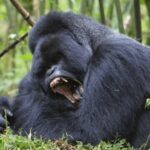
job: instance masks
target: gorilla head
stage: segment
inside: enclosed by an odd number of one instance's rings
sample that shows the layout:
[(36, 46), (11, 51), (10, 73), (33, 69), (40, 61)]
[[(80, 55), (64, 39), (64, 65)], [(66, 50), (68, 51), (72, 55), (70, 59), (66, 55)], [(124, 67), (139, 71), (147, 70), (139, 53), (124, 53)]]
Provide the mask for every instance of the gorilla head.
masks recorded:
[[(46, 81), (47, 87), (51, 88), (54, 92), (59, 93), (65, 96), (74, 104), (77, 99), (77, 102), (80, 98), (82, 93), (82, 89), (83, 79), (84, 78), (87, 67), (87, 62), (88, 64), (90, 54), (89, 53), (84, 46), (81, 45), (74, 41), (71, 35), (66, 33), (65, 34), (61, 33), (55, 34), (57, 35), (52, 34), (42, 37), (36, 46), (35, 53), (36, 55), (33, 64), (32, 68), (33, 74), (39, 75), (40, 73), (40, 76), (42, 71), (45, 74), (46, 71)], [(40, 56), (40, 61), (36, 58)], [(41, 70), (38, 69), (41, 68)]]
[[(86, 45), (80, 42), (74, 34), (73, 32), (69, 31), (65, 23), (61, 22), (60, 17), (61, 17), (58, 13), (53, 13), (50, 20), (54, 18), (54, 22), (49, 22), (45, 21), (46, 17), (40, 18), (42, 19), (38, 22), (44, 21), (44, 24), (38, 23), (33, 29), (30, 34), (30, 41), (29, 39), (31, 51), (35, 54), (34, 62), (33, 63), (32, 70), (34, 74), (40, 74), (41, 76), (41, 72), (46, 72), (46, 76), (47, 76), (46, 80), (47, 86), (49, 86), (55, 93), (59, 93), (65, 96), (69, 100), (73, 103), (77, 102), (81, 99), (83, 91), (83, 87), (82, 86), (85, 74), (86, 74), (87, 66), (92, 53), (90, 48)], [(36, 58), (40, 56), (40, 60)], [(56, 24), (55, 28), (54, 26), (55, 22)]]
[[(126, 139), (136, 147), (145, 142), (150, 131), (150, 110), (144, 110), (145, 100), (150, 94), (150, 48), (146, 47), (131, 39), (121, 34), (115, 33), (106, 27), (95, 22), (88, 18), (70, 13), (61, 13), (53, 12), (41, 18), (35, 25), (31, 31), (29, 37), (29, 44), (33, 57), (33, 61), (31, 71), (25, 77), (20, 84), (18, 93), (12, 105), (12, 111), (14, 116), (10, 123), (13, 130), (17, 132), (21, 127), (25, 134), (32, 131), (35, 135), (50, 139), (57, 139), (65, 135), (70, 140), (96, 144), (103, 140), (111, 140), (119, 136)], [(147, 147), (150, 146), (149, 141)]]

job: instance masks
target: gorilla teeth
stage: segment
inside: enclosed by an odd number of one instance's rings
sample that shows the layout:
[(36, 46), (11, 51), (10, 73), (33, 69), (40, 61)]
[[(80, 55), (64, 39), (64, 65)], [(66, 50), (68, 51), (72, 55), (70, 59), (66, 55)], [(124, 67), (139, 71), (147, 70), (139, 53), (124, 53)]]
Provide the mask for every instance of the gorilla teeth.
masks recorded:
[(81, 96), (82, 96), (84, 91), (83, 86), (79, 86), (79, 91)]
[(83, 95), (83, 87), (80, 85), (77, 89), (76, 87), (75, 93), (72, 95), (76, 98), (74, 99), (82, 99)]
[(50, 82), (50, 86), (52, 90), (54, 93), (58, 93), (66, 97), (71, 103), (75, 104), (79, 102), (82, 98), (83, 92), (83, 87), (75, 80), (67, 78), (69, 79), (65, 79), (64, 77), (57, 77)]
[(63, 83), (67, 83), (68, 81), (68, 80), (62, 77), (58, 77), (54, 79), (50, 82), (50, 87), (53, 88), (54, 88), (58, 85), (62, 84)]

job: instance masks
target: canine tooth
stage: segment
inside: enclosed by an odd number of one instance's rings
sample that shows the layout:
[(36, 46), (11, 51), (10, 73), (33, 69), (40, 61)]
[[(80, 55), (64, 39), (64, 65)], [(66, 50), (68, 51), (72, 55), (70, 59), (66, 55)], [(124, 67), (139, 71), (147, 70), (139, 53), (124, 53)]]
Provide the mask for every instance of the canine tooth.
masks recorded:
[(82, 97), (79, 95), (75, 93), (74, 95), (73, 93), (73, 97), (77, 100), (81, 99)]
[(80, 86), (79, 89), (80, 94), (82, 95), (84, 91), (82, 86)]
[(67, 79), (63, 78), (62, 79), (63, 81), (67, 83), (69, 81)]

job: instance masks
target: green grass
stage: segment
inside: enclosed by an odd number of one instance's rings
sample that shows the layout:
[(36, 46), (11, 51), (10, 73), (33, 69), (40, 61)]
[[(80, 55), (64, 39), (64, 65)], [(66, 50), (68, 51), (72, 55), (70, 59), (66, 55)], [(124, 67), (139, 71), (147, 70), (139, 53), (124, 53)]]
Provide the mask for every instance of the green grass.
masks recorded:
[(133, 148), (124, 140), (119, 140), (114, 143), (115, 144), (109, 143), (103, 142), (103, 141), (98, 145), (94, 147), (90, 145), (85, 145), (80, 142), (79, 141), (76, 145), (72, 145), (70, 144), (65, 140), (51, 141), (45, 141), (41, 139), (33, 138), (31, 134), (30, 134), (26, 137), (21, 136), (12, 134), (12, 131), (9, 129), (7, 129), (5, 133), (0, 135), (0, 150), (133, 150)]

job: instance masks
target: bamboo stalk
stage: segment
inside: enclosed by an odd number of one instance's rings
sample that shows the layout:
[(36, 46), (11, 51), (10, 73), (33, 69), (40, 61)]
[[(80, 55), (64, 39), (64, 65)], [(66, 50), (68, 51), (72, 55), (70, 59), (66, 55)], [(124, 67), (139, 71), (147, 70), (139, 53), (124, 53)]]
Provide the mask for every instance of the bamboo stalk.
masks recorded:
[(150, 0), (145, 0), (147, 10), (149, 18), (150, 20)]
[(142, 38), (141, 27), (141, 21), (140, 8), (140, 4), (139, 0), (134, 0), (134, 9), (135, 23), (136, 38), (137, 41), (142, 42)]
[(116, 8), (116, 10), (118, 21), (119, 31), (122, 33), (126, 32), (124, 30), (123, 23), (122, 14), (121, 7), (120, 0), (114, 0)]
[[(26, 21), (27, 21), (29, 25), (33, 26), (34, 25), (34, 21), (31, 19), (30, 15), (21, 5), (17, 0), (10, 0), (13, 5), (15, 6), (19, 13), (21, 13), (21, 14)], [(4, 54), (5, 54), (15, 47), (16, 45), (22, 41), (28, 36), (28, 32), (26, 33), (18, 39), (12, 43), (0, 53), (0, 57), (4, 56)]]
[(25, 39), (28, 35), (28, 33), (26, 33), (14, 42), (11, 44), (0, 53), (0, 58), (5, 54), (15, 47), (16, 45)]
[(34, 16), (37, 18), (39, 18), (39, 0), (33, 0), (33, 8)]
[(87, 1), (83, 0), (81, 0), (80, 8), (80, 12), (83, 14), (86, 14), (86, 11), (88, 6), (87, 5)]
[(40, 16), (44, 14), (45, 10), (45, 5), (46, 1), (44, 0), (40, 0), (40, 5), (39, 6), (40, 12)]
[(50, 3), (50, 10), (57, 10), (58, 9), (59, 1), (60, 0), (51, 0)]
[(88, 3), (88, 11), (90, 16), (92, 16), (94, 6), (95, 0), (89, 0)]
[(73, 4), (72, 0), (68, 0), (68, 4), (70, 9), (73, 9)]
[[(150, 0), (145, 0), (145, 4), (147, 9), (147, 11), (149, 18), (148, 26), (150, 27)], [(147, 44), (149, 44), (150, 46), (150, 33), (148, 37), (147, 35)]]
[(17, 0), (10, 0), (11, 2), (15, 7), (18, 11), (29, 24), (29, 25), (33, 26), (34, 25), (34, 21), (31, 19), (30, 15), (22, 6)]
[(99, 0), (99, 10), (101, 18), (101, 20), (102, 24), (106, 24), (105, 16), (104, 7), (103, 0)]
[(112, 20), (113, 13), (114, 7), (114, 1), (112, 1), (114, 0), (110, 1), (108, 10), (107, 14), (109, 21)]
[(8, 20), (11, 24), (12, 20), (12, 13), (10, 8), (9, 1), (3, 0), (6, 8), (8, 17)]

